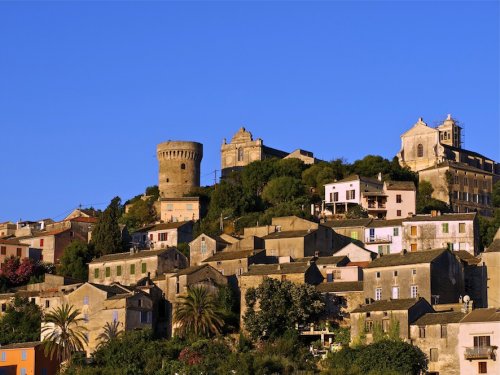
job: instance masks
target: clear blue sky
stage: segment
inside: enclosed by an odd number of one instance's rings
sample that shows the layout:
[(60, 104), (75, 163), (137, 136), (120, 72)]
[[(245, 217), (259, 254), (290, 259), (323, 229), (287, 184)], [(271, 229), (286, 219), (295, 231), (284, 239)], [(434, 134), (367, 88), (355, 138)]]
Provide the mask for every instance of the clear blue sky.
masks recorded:
[(299, 147), (313, 152), (320, 158), (328, 160), (342, 156), (351, 162), (368, 154), (379, 154), (392, 159), (400, 147), (400, 135), (422, 117), (432, 126), (450, 113), (465, 125), (465, 147), (499, 160), (499, 47), (499, 5), (498, 1), (282, 2), (40, 2), (0, 2), (0, 153), (2, 174), (0, 178), (0, 220), (60, 218), (79, 203), (103, 208), (115, 194), (127, 199), (157, 182), (156, 143), (168, 140), (191, 140), (203, 142), (202, 184), (212, 183), (212, 170), (220, 168), (220, 145), (243, 125), (270, 146), (291, 151)]

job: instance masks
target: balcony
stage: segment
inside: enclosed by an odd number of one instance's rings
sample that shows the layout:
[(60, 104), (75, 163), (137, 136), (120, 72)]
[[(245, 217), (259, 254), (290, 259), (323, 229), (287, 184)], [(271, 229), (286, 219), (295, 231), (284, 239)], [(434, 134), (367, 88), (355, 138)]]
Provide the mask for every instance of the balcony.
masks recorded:
[(368, 210), (385, 210), (386, 208), (386, 207), (385, 203), (368, 201), (368, 205), (367, 206)]
[(366, 243), (372, 243), (370, 244), (377, 243), (392, 243), (392, 237), (391, 235), (387, 235), (385, 236), (374, 236), (366, 237), (365, 242)]
[(496, 346), (484, 346), (480, 347), (469, 347), (465, 348), (464, 356), (466, 360), (470, 360), (490, 359), (495, 360), (496, 358)]

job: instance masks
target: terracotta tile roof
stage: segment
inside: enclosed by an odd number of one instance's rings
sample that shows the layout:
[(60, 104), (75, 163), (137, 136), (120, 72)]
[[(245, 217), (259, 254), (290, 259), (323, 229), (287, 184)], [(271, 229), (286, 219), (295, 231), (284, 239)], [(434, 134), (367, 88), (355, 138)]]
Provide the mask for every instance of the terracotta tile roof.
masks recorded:
[(257, 264), (249, 266), (249, 271), (243, 274), (243, 276), (263, 275), (282, 274), (304, 274), (308, 269), (311, 265), (306, 262), (291, 262), (293, 263), (269, 264)]
[(34, 342), (31, 342), (17, 343), (5, 345), (0, 346), (1, 351), (2, 350), (13, 349), (32, 348), (36, 347), (42, 344), (42, 342), (38, 341)]
[(363, 281), (353, 281), (351, 282), (325, 282), (317, 285), (316, 290), (321, 293), (332, 292), (332, 293), (339, 292), (363, 292)]
[(342, 262), (348, 263), (347, 261), (349, 260), (347, 256), (330, 256), (326, 257), (318, 257), (315, 262), (318, 265), (332, 265), (330, 264), (336, 265)]
[(448, 251), (447, 249), (433, 249), (435, 250), (430, 250), (401, 253), (384, 255), (378, 258), (373, 260), (367, 267), (368, 268), (391, 267), (403, 265), (419, 264), (426, 263), (430, 263), (444, 253)]
[(96, 223), (98, 222), (98, 218), (94, 217), (77, 217), (69, 219), (69, 221), (76, 222), (92, 223)]
[(172, 247), (163, 249), (155, 250), (142, 250), (134, 253), (126, 252), (111, 254), (104, 255), (91, 261), (90, 264), (109, 262), (120, 260), (135, 259), (145, 258), (149, 257), (162, 256), (163, 254), (176, 249)]
[(417, 320), (411, 324), (420, 326), (429, 325), (442, 324), (459, 323), (466, 314), (460, 311), (450, 311), (446, 312), (438, 312), (428, 313), (424, 315)]
[(258, 250), (241, 250), (235, 251), (227, 250), (221, 251), (208, 258), (203, 261), (203, 263), (206, 263), (214, 261), (220, 261), (240, 259), (249, 257), (260, 253), (265, 252), (265, 249)]
[(358, 313), (378, 311), (387, 311), (408, 310), (413, 306), (421, 300), (419, 299), (396, 299), (392, 300), (384, 300), (376, 301), (370, 304), (359, 307), (352, 311), (352, 313)]
[(200, 198), (201, 197), (185, 197), (171, 198), (167, 198), (163, 197), (165, 198), (160, 198), (160, 201), (174, 202), (179, 201), (187, 201), (192, 202), (196, 201), (199, 202)]
[(62, 229), (58, 229), (50, 231), (43, 231), (35, 233), (34, 233), (32, 237), (42, 237), (56, 235), (66, 232), (71, 230), (71, 228), (60, 228)]
[(494, 308), (483, 308), (477, 309), (472, 311), (464, 317), (461, 321), (461, 323), (489, 322), (496, 322), (500, 321), (500, 309)]
[(368, 261), (359, 261), (357, 262), (350, 262), (346, 265), (349, 266), (357, 266), (363, 268), (365, 268), (372, 262)]
[(380, 181), (376, 178), (373, 178), (361, 176), (357, 174), (353, 174), (346, 177), (340, 180), (328, 183), (328, 184), (341, 183), (345, 182), (361, 180), (361, 181), (369, 183), (380, 184), (380, 186), (383, 182), (384, 181)]
[(403, 190), (412, 191), (417, 190), (413, 181), (387, 181), (385, 182), (386, 186), (386, 190)]
[(307, 230), (285, 231), (280, 231), (274, 232), (262, 237), (262, 239), (267, 240), (273, 239), (290, 238), (295, 238), (304, 237), (316, 231), (316, 229), (312, 229), (314, 230)]
[(365, 227), (369, 225), (373, 219), (369, 218), (364, 218), (360, 219), (356, 219), (336, 220), (328, 221), (322, 224), (329, 227), (334, 228), (355, 227)]
[(19, 242), (19, 239), (15, 238), (11, 238), (5, 239), (0, 238), (0, 244), (10, 245), (21, 246), (29, 247), (29, 245), (25, 244)]
[(404, 222), (411, 222), (434, 221), (469, 221), (474, 220), (477, 214), (475, 213), (453, 213), (451, 214), (443, 214), (438, 216), (424, 215), (416, 215), (405, 219)]

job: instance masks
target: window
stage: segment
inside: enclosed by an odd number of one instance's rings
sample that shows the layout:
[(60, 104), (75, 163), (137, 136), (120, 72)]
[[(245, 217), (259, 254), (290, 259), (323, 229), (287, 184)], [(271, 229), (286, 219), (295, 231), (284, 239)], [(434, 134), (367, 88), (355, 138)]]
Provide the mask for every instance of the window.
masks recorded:
[(117, 276), (121, 276), (122, 274), (122, 266), (120, 265), (121, 266), (117, 266), (116, 269), (116, 274)]
[(339, 199), (339, 194), (340, 193), (336, 192), (334, 193), (333, 194), (333, 202), (337, 202)]
[(376, 301), (381, 300), (381, 298), (382, 288), (376, 288), (375, 291), (375, 299)]
[(2, 303), (1, 306), (1, 311), (4, 312), (6, 311), (7, 304), (6, 303)]
[(411, 298), (417, 298), (418, 294), (418, 286), (416, 285), (412, 285), (410, 289), (410, 294)]
[(146, 311), (141, 311), (140, 316), (140, 323), (142, 324), (146, 324), (150, 322), (150, 312)]
[(371, 333), (373, 330), (373, 322), (371, 321), (366, 321), (365, 324), (365, 331)]
[(244, 159), (244, 151), (242, 147), (238, 148), (238, 157), (237, 155), (238, 161), (243, 161)]
[(40, 247), (43, 247), (44, 245), (44, 240), (42, 237), (40, 240)]
[(402, 211), (401, 210), (397, 210), (396, 214), (397, 214), (398, 217), (401, 217), (402, 215)]
[(0, 360), (4, 362), (6, 361), (6, 352), (1, 352), (1, 355)]
[(438, 362), (438, 348), (431, 348), (430, 350), (430, 354), (429, 359), (430, 357), (430, 362)]
[(459, 233), (465, 233), (465, 223), (459, 223)]
[(395, 227), (394, 229), (393, 227), (393, 236), (395, 237), (399, 236), (399, 228)]
[(21, 248), (17, 248), (16, 251), (16, 253), (17, 257), (21, 257), (22, 255), (22, 250)]
[(146, 263), (142, 263), (141, 266), (141, 271), (142, 273), (146, 273), (147, 269), (147, 265)]
[(168, 233), (166, 232), (162, 232), (164, 233), (158, 233), (158, 241), (167, 241), (168, 239)]
[(106, 277), (110, 277), (111, 275), (110, 267), (106, 267), (105, 270), (105, 275)]
[(412, 269), (412, 274), (414, 277), (417, 273), (417, 270), (416, 269)]
[(466, 177), (464, 177), (463, 182), (464, 182), (464, 186), (468, 186), (468, 178)]
[(442, 223), (442, 232), (445, 233), (449, 233), (449, 227), (448, 223)]
[(351, 238), (357, 240), (358, 240), (358, 232), (356, 231), (351, 231)]
[(396, 203), (402, 203), (402, 198), (401, 194), (397, 194), (396, 197)]
[(380, 272), (376, 272), (375, 276), (378, 280), (379, 279), (381, 275)]
[(378, 254), (383, 254), (383, 246), (382, 245), (378, 245)]
[(118, 311), (113, 311), (113, 322), (117, 322), (118, 320)]
[(396, 277), (398, 276), (398, 271), (396, 270), (394, 271), (393, 272), (393, 276)]
[(441, 325), (441, 338), (447, 338), (447, 325)]
[(167, 211), (173, 211), (173, 204), (167, 204)]
[(45, 308), (49, 308), (50, 306), (50, 300), (46, 300), (45, 303)]
[(188, 211), (192, 211), (193, 209), (193, 205), (192, 204), (188, 204), (187, 203), (186, 208)]
[(410, 245), (410, 251), (412, 252), (417, 251), (417, 244), (414, 243)]
[(89, 298), (88, 296), (84, 296), (83, 299), (83, 304), (85, 305), (89, 305)]
[(346, 193), (346, 200), (354, 200), (355, 198), (355, 190), (347, 190)]
[(137, 303), (138, 307), (142, 307), (142, 299), (138, 299)]
[(474, 347), (489, 347), (490, 345), (490, 336), (474, 336), (473, 341), (474, 343)]
[(27, 368), (21, 368), (20, 371), (20, 375), (26, 375), (27, 374), (26, 369)]
[(411, 229), (411, 236), (416, 236), (417, 234), (417, 226), (411, 226), (410, 231)]
[(423, 146), (422, 144), (418, 144), (417, 149), (417, 157), (423, 157), (424, 152), (423, 150)]
[(186, 166), (183, 162), (180, 166), (180, 169), (185, 170), (186, 168)]
[(21, 359), (22, 361), (26, 361), (27, 359), (27, 352), (26, 350), (22, 350), (21, 353)]
[(393, 286), (392, 289), (392, 299), (399, 299), (399, 287), (395, 286)]
[(133, 275), (135, 274), (135, 264), (131, 264), (133, 265), (130, 265), (130, 274)]
[(176, 294), (179, 294), (180, 292), (180, 284), (178, 279), (176, 282)]
[(419, 338), (425, 338), (426, 336), (426, 331), (425, 326), (420, 326), (419, 329)]
[(42, 368), (41, 371), (41, 375), (48, 375), (47, 369), (46, 368)]
[(95, 279), (99, 278), (99, 269), (97, 268), (95, 269), (94, 270), (94, 277)]
[(487, 374), (487, 362), (478, 362), (478, 373), (481, 374)]
[(327, 282), (333, 282), (333, 274), (331, 273), (327, 273)]
[(464, 242), (460, 242), (459, 245), (459, 250), (466, 250), (467, 244)]
[(207, 246), (204, 236), (201, 241), (201, 243), (200, 250), (202, 255), (206, 253), (207, 251)]
[(0, 249), (0, 254), (2, 255), (6, 255), (6, 246), (1, 246)]

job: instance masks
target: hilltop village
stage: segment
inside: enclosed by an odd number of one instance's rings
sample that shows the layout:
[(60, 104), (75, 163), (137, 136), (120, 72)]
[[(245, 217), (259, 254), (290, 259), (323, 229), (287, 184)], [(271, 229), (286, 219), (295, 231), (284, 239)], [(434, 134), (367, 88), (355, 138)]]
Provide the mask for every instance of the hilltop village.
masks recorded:
[(54, 374), (59, 371), (74, 374), (271, 374), (275, 373), (374, 374), (499, 374), (500, 366), (497, 356), (500, 336), (500, 163), (462, 146), (462, 127), (449, 115), (435, 128), (420, 119), (401, 136), (401, 149), (392, 161), (372, 154), (351, 164), (341, 160), (325, 161), (317, 159), (312, 152), (300, 149), (290, 152), (271, 148), (243, 127), (221, 145), (221, 180), (212, 186), (200, 187), (202, 143), (174, 140), (157, 144), (158, 184), (123, 203), (117, 196), (104, 211), (78, 206), (60, 222), (50, 219), (0, 223), (0, 374)]

